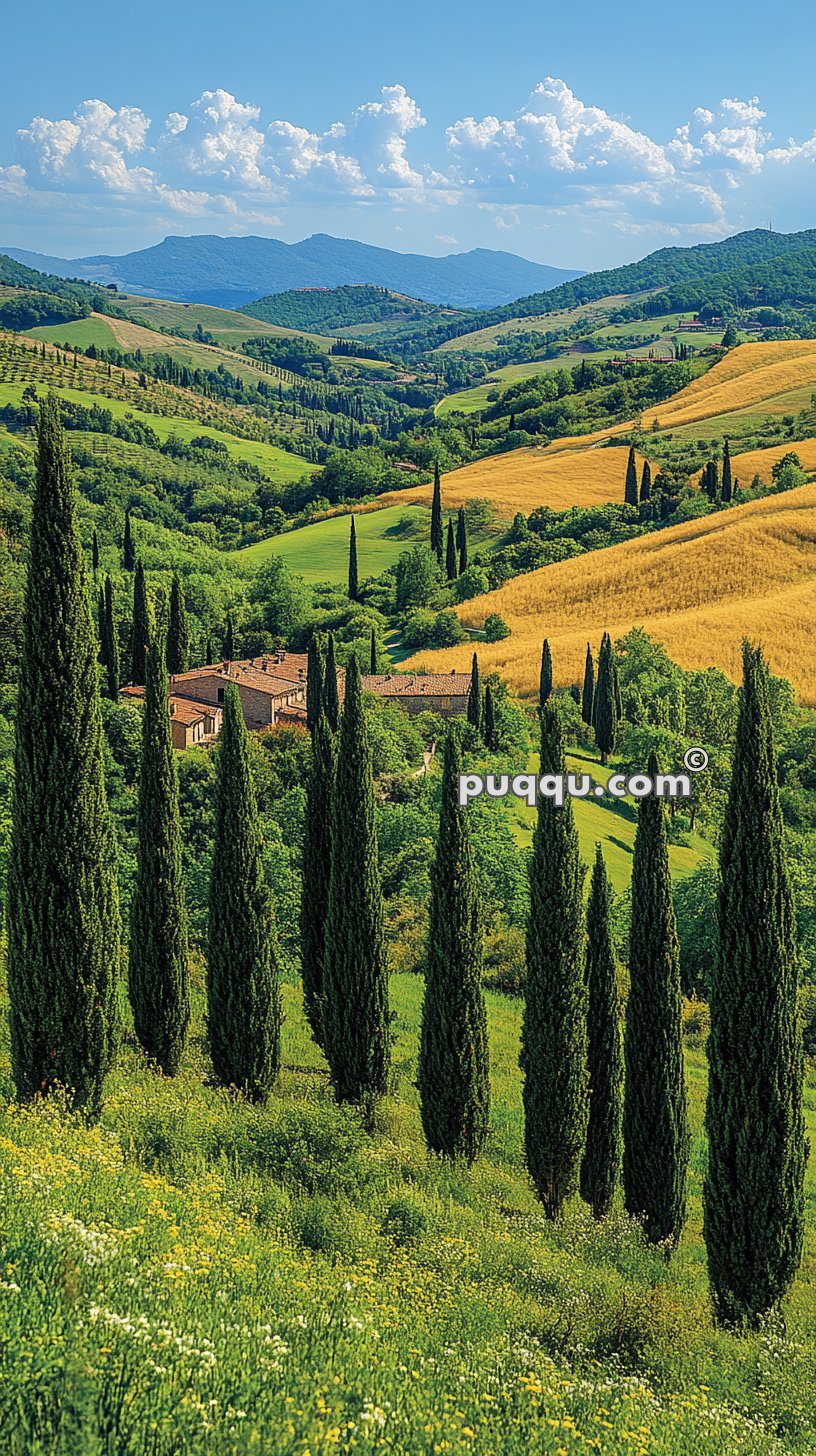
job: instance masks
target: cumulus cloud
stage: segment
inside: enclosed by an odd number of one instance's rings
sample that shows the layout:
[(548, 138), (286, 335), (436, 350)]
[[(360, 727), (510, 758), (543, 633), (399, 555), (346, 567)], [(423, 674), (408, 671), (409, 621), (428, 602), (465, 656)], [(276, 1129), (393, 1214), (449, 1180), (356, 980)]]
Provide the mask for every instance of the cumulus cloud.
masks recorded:
[[(758, 98), (727, 98), (696, 109), (664, 139), (652, 137), (632, 123), (578, 97), (562, 78), (545, 77), (510, 116), (465, 116), (432, 137), (420, 105), (400, 83), (389, 84), (321, 132), (310, 128), (306, 117), (282, 118), (219, 87), (154, 120), (136, 105), (115, 109), (102, 100), (87, 100), (65, 119), (34, 118), (17, 133), (16, 153), (0, 169), (0, 192), (9, 199), (56, 193), (100, 207), (100, 197), (118, 198), (121, 210), (137, 205), (155, 215), (222, 216), (237, 228), (253, 220), (275, 225), (272, 206), (379, 206), (390, 213), (417, 206), (434, 210), (457, 203), (490, 211), (494, 227), (504, 232), (525, 225), (533, 215), (538, 229), (554, 218), (572, 218), (583, 231), (604, 224), (624, 232), (721, 234), (741, 224), (761, 204), (812, 185), (816, 138), (776, 144)], [(453, 233), (439, 232), (436, 240), (454, 243)]]

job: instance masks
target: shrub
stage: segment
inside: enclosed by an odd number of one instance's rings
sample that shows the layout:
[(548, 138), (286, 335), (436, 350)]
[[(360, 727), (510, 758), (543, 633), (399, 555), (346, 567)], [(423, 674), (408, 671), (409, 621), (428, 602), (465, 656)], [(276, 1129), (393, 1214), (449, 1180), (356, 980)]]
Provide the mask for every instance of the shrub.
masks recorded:
[(510, 635), (510, 628), (501, 616), (496, 613), (492, 613), (487, 616), (484, 626), (484, 637), (487, 642), (496, 642), (504, 639)]

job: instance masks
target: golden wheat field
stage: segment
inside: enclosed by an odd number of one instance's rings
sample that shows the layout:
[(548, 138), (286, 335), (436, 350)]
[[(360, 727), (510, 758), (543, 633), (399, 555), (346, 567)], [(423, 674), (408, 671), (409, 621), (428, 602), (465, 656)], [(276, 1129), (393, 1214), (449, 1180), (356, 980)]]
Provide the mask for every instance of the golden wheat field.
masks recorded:
[[(442, 510), (454, 509), (474, 498), (491, 500), (499, 516), (509, 518), (518, 511), (528, 514), (540, 505), (561, 511), (575, 505), (584, 507), (614, 500), (623, 501), (628, 451), (624, 448), (587, 448), (583, 446), (554, 456), (541, 450), (520, 449), (476, 461), (442, 477)], [(382, 495), (377, 500), (376, 507), (403, 504), (431, 504), (432, 486), (428, 484)], [(642, 469), (643, 457), (638, 457), (638, 470)]]
[(709, 371), (695, 380), (670, 400), (659, 405), (650, 413), (659, 418), (661, 430), (764, 404), (801, 386), (816, 385), (816, 340), (795, 340), (771, 343), (745, 343), (731, 350)]
[[(739, 677), (741, 639), (746, 636), (763, 644), (773, 670), (791, 679), (803, 704), (816, 705), (816, 483), (678, 526), (516, 578), (497, 591), (464, 604), (457, 610), (465, 625), (479, 629), (490, 612), (498, 612), (511, 627), (511, 636), (500, 643), (479, 645), (479, 661), (483, 671), (497, 670), (522, 696), (536, 693), (542, 639), (551, 639), (556, 685), (564, 686), (581, 679), (587, 640), (597, 649), (604, 629), (617, 638), (639, 625), (664, 644), (670, 655), (685, 668), (719, 667), (735, 680)], [(417, 654), (403, 666), (464, 670), (468, 668), (473, 645), (465, 644), (457, 648)]]

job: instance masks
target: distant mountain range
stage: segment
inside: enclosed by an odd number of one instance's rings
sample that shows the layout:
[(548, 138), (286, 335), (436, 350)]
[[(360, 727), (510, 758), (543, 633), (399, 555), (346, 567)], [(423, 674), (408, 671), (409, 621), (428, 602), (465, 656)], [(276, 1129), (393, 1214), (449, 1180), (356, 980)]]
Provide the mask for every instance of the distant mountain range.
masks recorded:
[(13, 248), (0, 248), (8, 256), (32, 268), (66, 278), (80, 278), (104, 285), (114, 283), (121, 289), (150, 296), (236, 308), (263, 296), (304, 288), (329, 288), (352, 284), (374, 284), (433, 303), (463, 308), (497, 308), (532, 292), (543, 292), (580, 276), (580, 272), (531, 262), (511, 253), (481, 249), (437, 258), (418, 254), (405, 254), (323, 234), (317, 234), (293, 245), (263, 237), (169, 236), (156, 246), (119, 256), (101, 255), (68, 260)]

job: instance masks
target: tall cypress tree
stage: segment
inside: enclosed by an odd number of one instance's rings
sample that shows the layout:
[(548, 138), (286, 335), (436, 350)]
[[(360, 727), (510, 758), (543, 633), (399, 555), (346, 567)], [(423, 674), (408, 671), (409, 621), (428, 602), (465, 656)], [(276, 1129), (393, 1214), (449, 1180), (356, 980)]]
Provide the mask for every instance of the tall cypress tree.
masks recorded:
[(360, 1101), (386, 1092), (390, 1061), (390, 1017), (388, 1005), (388, 980), (381, 886), (375, 820), (371, 752), (363, 704), (359, 664), (353, 655), (346, 671), (345, 692), (333, 798), (331, 876), (327, 925), (322, 1012), (323, 1041), (337, 1101)]
[(207, 634), (204, 645), (204, 652), (205, 660), (203, 665), (208, 666), (213, 664), (214, 652), (213, 644), (211, 636)]
[(626, 472), (624, 500), (626, 504), (637, 507), (639, 502), (636, 456), (634, 446), (630, 446)]
[(311, 761), (305, 805), (300, 922), (301, 963), (305, 1011), (315, 1040), (323, 1045), (322, 1016), (327, 919), (328, 915), (331, 871), (332, 807), (335, 761), (334, 740), (322, 703), (318, 702), (312, 726), (311, 739)]
[(454, 580), (457, 575), (457, 558), (454, 535), (453, 521), (450, 517), (448, 521), (446, 547), (446, 576), (449, 581)]
[(105, 603), (104, 586), (100, 586), (97, 595), (97, 621), (98, 653), (98, 660), (103, 667), (106, 667), (105, 650)]
[(325, 658), (322, 638), (316, 633), (309, 643), (307, 653), (306, 700), (307, 728), (312, 732), (318, 715), (323, 709)]
[(710, 1152), (704, 1190), (704, 1232), (714, 1309), (723, 1325), (754, 1327), (780, 1303), (800, 1263), (804, 1225), (803, 1181), (806, 1156), (803, 1116), (803, 1061), (796, 1002), (797, 982), (795, 918), (777, 786), (776, 755), (770, 707), (768, 671), (759, 648), (743, 647), (743, 677), (730, 787), (720, 846), (719, 943), (710, 992), (709, 1084), (706, 1117)]
[[(640, 800), (633, 858), (630, 951), (630, 985), (625, 1024), (625, 1068), (623, 1181), (627, 1212), (643, 1220), (646, 1237), (652, 1242), (676, 1245), (685, 1219), (686, 1180), (689, 1148), (682, 1042), (679, 946), (671, 890), (665, 810), (661, 798), (648, 797)], [(653, 778), (659, 771), (655, 752), (650, 753), (648, 772)]]
[(456, 540), (458, 555), (458, 575), (462, 574), (467, 570), (468, 564), (467, 524), (464, 506), (460, 506), (457, 517)]
[(134, 571), (136, 564), (136, 559), (135, 546), (131, 523), (130, 512), (126, 511), (125, 516), (123, 546), (123, 566), (126, 571)]
[(111, 577), (107, 574), (104, 587), (104, 602), (103, 619), (104, 627), (103, 650), (103, 661), (106, 673), (106, 684), (107, 694), (111, 701), (118, 701), (120, 682), (120, 665), (118, 637), (115, 624), (113, 598), (113, 587)]
[(234, 660), (235, 643), (234, 642), (234, 627), (232, 613), (227, 613), (226, 628), (223, 646), (224, 659), (230, 662)]
[(641, 477), (640, 490), (640, 504), (648, 503), (651, 497), (651, 468), (648, 460), (644, 460)]
[(116, 847), (105, 796), (103, 737), (98, 691), (97, 644), (86, 586), (85, 561), (76, 523), (75, 491), (57, 398), (51, 395), (40, 405), (37, 460), (17, 706), (8, 885), (8, 981), (12, 1066), (18, 1096), (26, 1099), (60, 1085), (69, 1088), (76, 1105), (95, 1110), (116, 1046), (115, 983), (119, 965), (121, 928), (115, 867)]
[(171, 733), (162, 637), (155, 633), (148, 650), (137, 819), (137, 875), (132, 906), (128, 982), (136, 1036), (146, 1051), (168, 1076), (177, 1072), (184, 1046), (189, 1018), (186, 920), (182, 872), (178, 779)]
[(546, 638), (543, 643), (539, 682), (539, 707), (543, 708), (551, 695), (553, 684), (552, 659), (549, 642)]
[[(560, 808), (549, 798), (540, 795), (530, 868), (531, 899), (526, 942), (527, 969), (520, 1060), (523, 1077), (524, 1133), (527, 1166), (548, 1218), (557, 1218), (577, 1185), (587, 1120), (587, 989), (584, 970), (582, 880), (577, 833), (569, 797)], [(566, 774), (560, 721), (554, 708), (545, 705), (541, 710), (541, 774)]]
[(443, 559), (444, 543), (441, 498), (441, 483), (439, 466), (436, 462), (434, 469), (434, 478), (431, 513), (430, 542), (431, 548), (434, 552), (441, 566)]
[(189, 629), (184, 595), (179, 576), (174, 572), (171, 586), (167, 638), (167, 668), (169, 673), (174, 674), (186, 672), (189, 665)]
[(595, 689), (594, 663), (590, 645), (588, 642), (585, 663), (585, 669), (582, 694), (582, 718), (585, 724), (591, 726), (593, 722), (593, 713)]
[(429, 1149), (471, 1163), (483, 1148), (488, 1129), (490, 1090), (486, 1008), (482, 986), (483, 940), (476, 875), (465, 807), (459, 805), (458, 790), (461, 758), (455, 734), (450, 732), (445, 740), (438, 843), (432, 869), (426, 970), (421, 1027), (418, 1078), (422, 1124)]
[(207, 985), (207, 1022), (210, 1051), (216, 1076), (223, 1085), (238, 1087), (252, 1101), (264, 1100), (273, 1086), (280, 1066), (281, 1003), (275, 950), (273, 910), (263, 866), (263, 842), (250, 764), (249, 739), (237, 689), (232, 683), (226, 689), (222, 729), (219, 737), (215, 794), (215, 833), (209, 895)]
[(349, 542), (348, 577), (348, 595), (351, 601), (356, 601), (358, 597), (358, 571), (355, 518), (352, 514), (351, 518)]
[(731, 501), (733, 493), (732, 472), (729, 442), (727, 438), (724, 441), (722, 469), (721, 498), (723, 502), (727, 503)]
[(97, 532), (94, 528), (92, 543), (92, 571), (95, 578), (99, 568), (99, 548)]
[(604, 633), (599, 654), (597, 677), (594, 696), (593, 723), (597, 745), (601, 754), (601, 763), (605, 766), (609, 754), (614, 752), (618, 719), (615, 665), (611, 639), (608, 633)]
[(145, 575), (143, 564), (139, 562), (135, 566), (131, 652), (130, 682), (136, 685), (144, 685), (146, 681), (146, 659), (151, 632), (150, 610), (147, 597)]
[(611, 892), (600, 845), (597, 845), (587, 908), (587, 940), (586, 963), (588, 995), (588, 1039), (589, 1110), (585, 1148), (580, 1173), (580, 1193), (598, 1219), (605, 1217), (610, 1210), (620, 1168), (623, 1073), (619, 998), (610, 920)]
[(494, 751), (498, 748), (498, 739), (495, 718), (495, 713), (492, 689), (489, 683), (485, 688), (482, 727), (482, 735), (485, 745), (489, 750)]
[(336, 732), (339, 726), (340, 714), (339, 694), (337, 680), (337, 669), (335, 659), (335, 647), (333, 634), (329, 632), (328, 636), (323, 685), (323, 701), (328, 723), (332, 732)]
[(375, 628), (372, 625), (370, 637), (369, 668), (370, 675), (376, 675), (378, 671), (377, 652), (377, 644)]
[(471, 678), (467, 702), (467, 720), (476, 730), (480, 731), (482, 716), (482, 700), (477, 653), (473, 652)]

